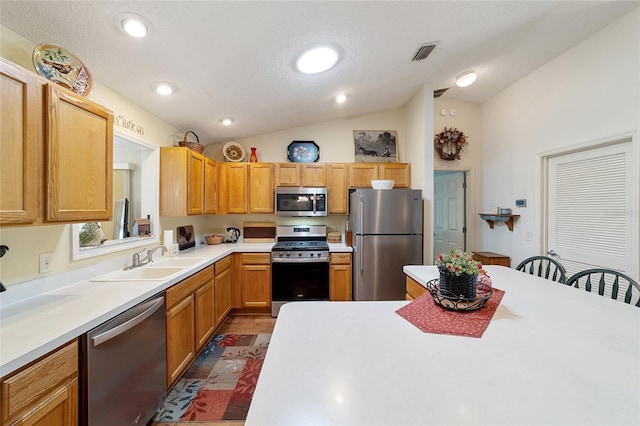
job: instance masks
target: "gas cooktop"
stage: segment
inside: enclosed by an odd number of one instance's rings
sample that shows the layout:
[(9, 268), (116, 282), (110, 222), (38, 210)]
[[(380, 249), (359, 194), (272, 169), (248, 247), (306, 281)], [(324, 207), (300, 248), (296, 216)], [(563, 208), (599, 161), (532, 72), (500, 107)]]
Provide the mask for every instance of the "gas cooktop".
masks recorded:
[(305, 251), (328, 250), (329, 248), (328, 244), (325, 239), (324, 241), (320, 240), (306, 240), (302, 241), (298, 240), (294, 241), (279, 241), (273, 246), (272, 251)]

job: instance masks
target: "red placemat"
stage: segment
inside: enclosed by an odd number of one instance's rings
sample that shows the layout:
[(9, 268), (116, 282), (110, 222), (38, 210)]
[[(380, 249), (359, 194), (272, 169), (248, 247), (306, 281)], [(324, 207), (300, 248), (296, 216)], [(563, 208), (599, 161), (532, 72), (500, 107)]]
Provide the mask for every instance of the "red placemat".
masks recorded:
[(503, 290), (493, 288), (493, 296), (488, 300), (483, 308), (473, 311), (448, 311), (436, 303), (428, 291), (408, 304), (396, 311), (396, 313), (424, 332), (428, 333), (456, 335), (480, 338), (488, 326), (504, 294)]

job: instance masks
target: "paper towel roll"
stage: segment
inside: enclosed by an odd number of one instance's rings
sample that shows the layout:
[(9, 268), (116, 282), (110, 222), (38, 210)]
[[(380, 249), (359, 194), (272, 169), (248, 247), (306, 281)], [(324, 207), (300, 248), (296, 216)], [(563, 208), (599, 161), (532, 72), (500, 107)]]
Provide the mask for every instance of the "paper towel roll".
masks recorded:
[(174, 243), (174, 231), (172, 230), (164, 230), (163, 237), (163, 243), (167, 248), (171, 249)]

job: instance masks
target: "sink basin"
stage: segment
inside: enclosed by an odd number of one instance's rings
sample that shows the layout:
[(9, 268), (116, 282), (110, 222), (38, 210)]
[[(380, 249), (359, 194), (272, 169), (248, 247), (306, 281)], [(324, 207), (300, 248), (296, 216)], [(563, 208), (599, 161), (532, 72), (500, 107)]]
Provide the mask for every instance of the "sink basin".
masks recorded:
[(180, 267), (185, 268), (199, 263), (205, 259), (201, 257), (177, 257), (173, 258), (169, 257), (167, 258), (159, 258), (151, 263), (145, 265), (145, 268), (173, 267)]
[(110, 282), (117, 281), (141, 281), (164, 280), (184, 270), (184, 267), (163, 267), (159, 266), (157, 267), (140, 267), (129, 270), (123, 270), (110, 273), (96, 277), (89, 280), (92, 281)]

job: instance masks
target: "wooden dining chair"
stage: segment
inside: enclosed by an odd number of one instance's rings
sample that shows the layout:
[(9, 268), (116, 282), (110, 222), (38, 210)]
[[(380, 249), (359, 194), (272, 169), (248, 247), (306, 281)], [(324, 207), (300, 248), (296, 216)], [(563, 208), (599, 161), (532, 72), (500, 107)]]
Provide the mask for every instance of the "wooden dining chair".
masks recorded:
[(582, 271), (575, 274), (568, 279), (566, 283), (568, 285), (601, 295), (607, 297), (640, 307), (640, 284), (628, 276), (620, 272), (607, 269), (595, 268)]
[(567, 276), (565, 268), (560, 263), (554, 259), (546, 256), (532, 256), (520, 262), (515, 269), (533, 275), (561, 283), (565, 283)]

